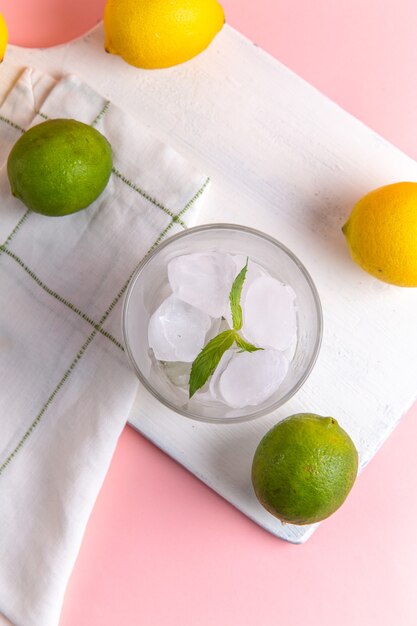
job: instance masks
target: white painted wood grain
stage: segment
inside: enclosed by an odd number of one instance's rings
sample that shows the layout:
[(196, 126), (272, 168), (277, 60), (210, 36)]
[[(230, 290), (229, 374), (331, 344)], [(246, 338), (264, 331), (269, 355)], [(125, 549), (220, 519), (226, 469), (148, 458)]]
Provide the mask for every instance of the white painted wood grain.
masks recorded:
[(103, 57), (101, 27), (71, 44), (45, 50), (29, 50), (11, 47), (0, 72), (16, 72), (15, 66), (33, 65), (57, 76), (70, 72), (78, 73), (96, 89), (150, 127), (154, 133), (181, 152), (212, 177), (213, 186), (199, 223), (222, 221), (247, 224), (268, 232), (292, 249), (307, 266), (320, 292), (324, 311), (324, 341), (318, 363), (303, 389), (286, 405), (269, 417), (241, 425), (215, 425), (193, 422), (162, 408), (142, 389), (129, 419), (133, 426), (260, 525), (280, 537), (300, 544), (310, 536), (315, 527), (283, 526), (258, 505), (250, 484), (251, 457), (261, 436), (280, 418), (305, 410), (335, 416), (353, 438), (360, 452), (361, 469), (369, 461), (417, 396), (417, 327), (415, 323), (417, 291), (384, 285), (361, 271), (350, 259), (340, 229), (356, 199), (374, 187), (400, 180), (417, 180), (417, 164), (232, 29), (226, 26), (206, 52), (185, 65), (163, 71), (143, 71), (130, 67), (114, 56)]

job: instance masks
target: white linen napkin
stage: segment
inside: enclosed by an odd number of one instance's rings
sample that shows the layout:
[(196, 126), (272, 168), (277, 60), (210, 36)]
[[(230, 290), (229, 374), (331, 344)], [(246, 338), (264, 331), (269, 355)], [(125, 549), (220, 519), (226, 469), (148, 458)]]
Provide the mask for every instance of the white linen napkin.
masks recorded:
[[(163, 239), (188, 225), (207, 189), (208, 179), (194, 170), (184, 158), (152, 136), (149, 131), (72, 75), (57, 81), (34, 70), (26, 68), (0, 109), (0, 318), (0, 612), (16, 626), (57, 626), (65, 588), (79, 548), (85, 526), (136, 394), (137, 382), (127, 363), (121, 340), (121, 311), (123, 296), (131, 275), (141, 258)], [(107, 137), (113, 148), (114, 168), (106, 191), (87, 209), (71, 216), (50, 218), (27, 211), (21, 202), (11, 196), (4, 163), (11, 148), (27, 127), (55, 117), (74, 118), (94, 126)]]

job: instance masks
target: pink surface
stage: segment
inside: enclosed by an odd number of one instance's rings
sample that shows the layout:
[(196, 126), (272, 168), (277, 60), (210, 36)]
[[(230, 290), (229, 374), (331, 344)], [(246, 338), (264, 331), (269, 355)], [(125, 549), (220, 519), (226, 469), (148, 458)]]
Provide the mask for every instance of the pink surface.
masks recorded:
[[(417, 479), (415, 445), (417, 438), (417, 407), (413, 408), (361, 477), (343, 508), (323, 524), (306, 546), (290, 546), (268, 535), (128, 427), (122, 435), (114, 460), (90, 521), (69, 587), (60, 626), (138, 626), (277, 626), (412, 626), (417, 623), (415, 593), (417, 542), (413, 524), (417, 516)], [(257, 0), (222, 1), (230, 23), (416, 159), (417, 155), (417, 101), (415, 28), (417, 9), (414, 0), (315, 0)], [(2, 0), (0, 9), (9, 21), (12, 42), (28, 45), (47, 45), (76, 36), (98, 21), (103, 1)], [(49, 7), (46, 19), (37, 7)]]
[(319, 528), (306, 545), (298, 546), (284, 543), (262, 530), (177, 464), (129, 428), (122, 435), (110, 470), (90, 521), (80, 555), (68, 589), (61, 626), (309, 626), (414, 626), (417, 622), (417, 605), (415, 598), (417, 551), (415, 531), (417, 480), (415, 453), (417, 411), (408, 416), (361, 476), (345, 505)]
[(0, 0), (0, 10), (3, 14), (8, 25), (10, 42), (17, 45), (29, 47), (47, 47), (66, 42), (83, 34), (101, 20), (104, 7), (106, 0)]

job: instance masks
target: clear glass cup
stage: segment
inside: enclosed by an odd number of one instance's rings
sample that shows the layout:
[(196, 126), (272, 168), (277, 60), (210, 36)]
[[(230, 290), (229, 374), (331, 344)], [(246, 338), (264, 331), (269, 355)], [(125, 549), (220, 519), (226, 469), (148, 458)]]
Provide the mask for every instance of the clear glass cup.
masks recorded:
[[(286, 247), (266, 234), (247, 227), (229, 224), (210, 224), (189, 229), (165, 241), (143, 260), (133, 275), (124, 300), (123, 317), (123, 335), (127, 355), (140, 381), (162, 404), (187, 417), (206, 422), (229, 423), (255, 419), (273, 411), (290, 399), (301, 387), (310, 373), (318, 356), (322, 335), (322, 312), (318, 292), (308, 272), (296, 256)], [(169, 262), (177, 256), (199, 252), (211, 252), (215, 251), (246, 256), (264, 268), (270, 275), (291, 286), (296, 295), (297, 319), (297, 343), (286, 377), (278, 390), (260, 405), (236, 409), (229, 408), (217, 401), (200, 400), (197, 393), (191, 400), (185, 390), (174, 385), (167, 376), (162, 366), (154, 357), (148, 343), (148, 325), (151, 315), (171, 291), (168, 283), (167, 268)]]

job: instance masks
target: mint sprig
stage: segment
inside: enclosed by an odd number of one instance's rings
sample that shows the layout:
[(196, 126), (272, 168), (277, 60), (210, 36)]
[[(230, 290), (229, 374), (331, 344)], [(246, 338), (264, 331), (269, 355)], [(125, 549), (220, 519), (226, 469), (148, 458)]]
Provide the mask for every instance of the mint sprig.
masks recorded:
[(234, 342), (243, 351), (252, 352), (263, 349), (255, 346), (246, 341), (238, 332), (242, 328), (243, 322), (243, 318), (242, 309), (240, 303), (243, 284), (245, 280), (248, 266), (248, 257), (246, 263), (233, 282), (229, 296), (230, 305), (232, 317), (233, 329), (225, 330), (208, 342), (208, 343), (200, 352), (192, 364), (189, 383), (189, 398), (191, 398), (207, 381), (214, 372), (218, 365), (224, 353), (233, 346)]
[(248, 256), (245, 265), (236, 277), (234, 281), (230, 292), (229, 299), (232, 317), (233, 327), (236, 330), (240, 330), (243, 324), (243, 320), (242, 309), (240, 303), (243, 284), (245, 280), (248, 266)]

